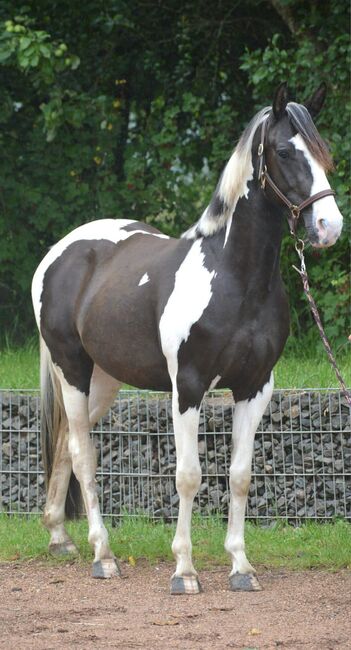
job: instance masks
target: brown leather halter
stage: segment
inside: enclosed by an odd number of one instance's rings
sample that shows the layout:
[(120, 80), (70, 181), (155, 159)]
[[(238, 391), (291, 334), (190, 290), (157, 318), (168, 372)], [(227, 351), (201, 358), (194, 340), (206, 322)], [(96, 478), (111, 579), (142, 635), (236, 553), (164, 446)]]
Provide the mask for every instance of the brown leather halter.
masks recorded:
[(275, 193), (289, 209), (291, 213), (287, 216), (291, 234), (296, 236), (296, 230), (301, 211), (318, 200), (326, 196), (335, 195), (335, 191), (331, 189), (323, 190), (314, 194), (303, 201), (298, 205), (293, 204), (281, 191), (274, 182), (270, 176), (267, 170), (264, 159), (264, 150), (267, 124), (268, 118), (262, 122), (260, 143), (258, 149), (259, 163), (258, 176), (262, 189), (264, 190), (267, 183)]

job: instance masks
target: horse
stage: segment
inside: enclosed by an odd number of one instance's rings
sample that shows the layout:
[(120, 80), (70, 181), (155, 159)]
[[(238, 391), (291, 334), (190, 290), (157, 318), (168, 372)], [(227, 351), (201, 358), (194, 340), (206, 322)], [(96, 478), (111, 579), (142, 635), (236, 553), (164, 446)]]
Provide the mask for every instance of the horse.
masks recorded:
[(99, 508), (95, 482), (96, 454), (89, 432), (114, 401), (117, 392), (123, 383), (154, 391), (172, 391), (172, 409), (177, 459), (176, 486), (179, 497), (179, 513), (172, 549), (177, 565), (171, 580), (171, 594), (196, 594), (202, 590), (192, 559), (191, 523), (193, 499), (201, 483), (197, 438), (200, 406), (205, 393), (214, 387), (231, 389), (235, 401), (230, 472), (231, 498), (225, 547), (232, 561), (228, 587), (235, 592), (261, 589), (255, 570), (245, 555), (244, 521), (249, 485), (255, 432), (273, 392), (273, 369), (282, 352), (289, 333), (289, 307), (280, 272), (280, 251), (287, 207), (290, 230), (295, 234), (301, 212), (309, 243), (320, 248), (334, 245), (342, 230), (342, 217), (325, 174), (332, 169), (332, 158), (313, 121), (324, 103), (326, 88), (323, 83), (304, 105), (290, 100), (285, 82), (276, 89), (272, 105), (261, 109), (246, 127), (220, 177), (210, 202), (197, 222), (180, 238), (169, 237), (150, 225), (133, 220), (104, 218), (78, 226), (52, 247), (37, 268), (32, 283), (33, 306), (40, 334), (41, 406), (41, 440), (47, 484), (47, 498), (43, 520), (50, 534), (49, 551), (60, 555), (78, 551), (64, 528), (64, 518), (77, 512), (80, 491), (89, 525), (88, 538), (94, 552), (92, 575), (96, 578), (109, 578), (120, 575), (119, 565), (113, 554)]

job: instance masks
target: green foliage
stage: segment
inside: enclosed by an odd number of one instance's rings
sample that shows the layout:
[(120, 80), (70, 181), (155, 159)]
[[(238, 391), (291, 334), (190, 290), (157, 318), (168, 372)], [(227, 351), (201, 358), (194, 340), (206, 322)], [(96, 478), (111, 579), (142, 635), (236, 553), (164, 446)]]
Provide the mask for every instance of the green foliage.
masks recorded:
[[(108, 0), (102, 4), (92, 0), (82, 5), (29, 0), (25, 5), (19, 0), (4, 0), (0, 7), (0, 142), (2, 153), (0, 160), (0, 327), (15, 339), (26, 339), (35, 330), (29, 296), (30, 282), (34, 269), (51, 244), (80, 223), (103, 217), (126, 217), (147, 221), (176, 236), (199, 218), (213, 191), (219, 174), (241, 132), (256, 109), (270, 102), (275, 85), (285, 76), (299, 97), (307, 96), (323, 78), (329, 80), (330, 91), (327, 105), (319, 126), (331, 144), (338, 168), (332, 180), (342, 212), (347, 213), (348, 143), (348, 81), (346, 73), (349, 47), (345, 26), (346, 1), (314, 4), (307, 10), (301, 0), (282, 1), (284, 11), (279, 13), (267, 0), (224, 1), (221, 12), (215, 3), (171, 0), (160, 9), (152, 0)], [(346, 236), (332, 250), (311, 256), (311, 281), (331, 338), (341, 344), (344, 340), (348, 288), (345, 275), (347, 252)], [(293, 331), (296, 337), (311, 330), (311, 321), (296, 274), (289, 269), (295, 259), (287, 240), (283, 248), (283, 270), (294, 310)], [(299, 30), (291, 34), (283, 14), (291, 10)]]

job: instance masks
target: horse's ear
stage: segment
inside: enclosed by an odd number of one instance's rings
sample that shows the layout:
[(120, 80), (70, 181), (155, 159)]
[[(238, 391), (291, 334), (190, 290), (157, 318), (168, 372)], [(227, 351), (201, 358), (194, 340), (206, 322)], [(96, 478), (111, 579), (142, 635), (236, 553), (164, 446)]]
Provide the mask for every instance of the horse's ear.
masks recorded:
[(288, 102), (288, 97), (287, 82), (282, 82), (276, 90), (273, 102), (273, 107), (272, 105), (274, 115), (277, 120), (281, 118), (285, 113), (286, 106)]
[(313, 119), (317, 117), (324, 103), (326, 95), (327, 89), (326, 83), (324, 81), (317, 89), (308, 101), (304, 104)]

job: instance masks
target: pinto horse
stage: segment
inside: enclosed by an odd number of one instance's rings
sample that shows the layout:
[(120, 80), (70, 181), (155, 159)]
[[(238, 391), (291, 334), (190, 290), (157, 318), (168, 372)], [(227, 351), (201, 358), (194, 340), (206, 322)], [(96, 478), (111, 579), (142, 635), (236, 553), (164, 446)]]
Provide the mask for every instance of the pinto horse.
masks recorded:
[(333, 167), (330, 155), (313, 122), (324, 101), (325, 85), (320, 86), (306, 105), (288, 101), (286, 84), (280, 85), (275, 94), (273, 104), (257, 113), (244, 131), (221, 176), (211, 201), (198, 221), (179, 239), (168, 237), (149, 225), (126, 219), (102, 219), (79, 226), (50, 249), (34, 275), (32, 290), (35, 315), (40, 332), (41, 350), (42, 446), (48, 486), (44, 522), (50, 533), (50, 551), (61, 554), (77, 551), (64, 528), (65, 511), (71, 514), (79, 485), (89, 523), (89, 541), (94, 550), (93, 577), (106, 578), (120, 574), (117, 562), (109, 546), (108, 535), (100, 513), (95, 483), (96, 455), (89, 431), (112, 403), (123, 382), (142, 389), (172, 391), (173, 420), (177, 456), (176, 485), (179, 496), (179, 515), (172, 548), (177, 564), (171, 583), (171, 594), (200, 592), (200, 584), (192, 561), (191, 520), (193, 500), (201, 481), (197, 439), (200, 407), (205, 392), (215, 387), (231, 389), (236, 403), (233, 421), (233, 446), (230, 470), (231, 503), (225, 547), (233, 560), (229, 581), (231, 590), (260, 590), (255, 573), (245, 554), (244, 517), (250, 480), (254, 435), (273, 391), (273, 368), (282, 353), (289, 331), (289, 308), (280, 273), (280, 251), (286, 207), (293, 232), (301, 210), (309, 241), (315, 247), (330, 247), (339, 237), (343, 221), (325, 173)]

